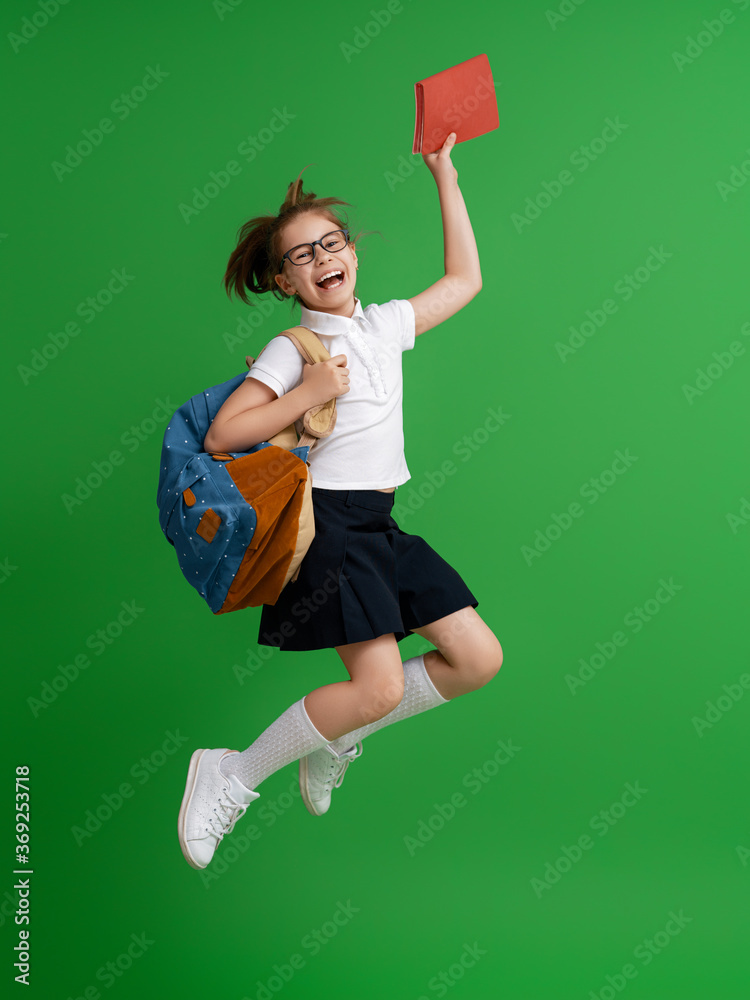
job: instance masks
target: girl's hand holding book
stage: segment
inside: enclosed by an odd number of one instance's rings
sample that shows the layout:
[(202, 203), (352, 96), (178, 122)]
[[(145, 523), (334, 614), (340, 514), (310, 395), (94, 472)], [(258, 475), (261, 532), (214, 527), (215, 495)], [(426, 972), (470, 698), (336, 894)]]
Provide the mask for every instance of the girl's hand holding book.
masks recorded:
[(437, 152), (423, 155), (423, 160), (438, 184), (457, 181), (457, 171), (451, 160), (450, 155), (456, 139), (456, 132), (451, 132), (446, 138), (441, 148)]

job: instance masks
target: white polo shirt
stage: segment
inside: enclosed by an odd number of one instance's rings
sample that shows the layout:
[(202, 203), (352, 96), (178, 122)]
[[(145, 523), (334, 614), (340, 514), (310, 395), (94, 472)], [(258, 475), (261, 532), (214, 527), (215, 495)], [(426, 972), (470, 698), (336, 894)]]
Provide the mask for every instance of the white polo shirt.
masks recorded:
[[(346, 354), (350, 391), (336, 398), (336, 424), (331, 434), (315, 443), (308, 455), (313, 486), (329, 489), (377, 489), (400, 486), (411, 477), (404, 457), (402, 351), (413, 349), (415, 342), (415, 314), (410, 301), (394, 299), (382, 305), (371, 304), (364, 310), (357, 298), (352, 318), (310, 310), (302, 304), (299, 324), (316, 332), (331, 356)], [(289, 338), (279, 335), (268, 343), (245, 377), (257, 379), (270, 387), (280, 396), (301, 384), (305, 361)]]

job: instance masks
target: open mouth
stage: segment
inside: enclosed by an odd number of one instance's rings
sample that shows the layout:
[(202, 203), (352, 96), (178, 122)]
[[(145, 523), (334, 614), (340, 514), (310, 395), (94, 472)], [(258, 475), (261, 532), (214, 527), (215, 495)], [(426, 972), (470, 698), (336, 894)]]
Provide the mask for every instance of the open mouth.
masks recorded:
[(316, 286), (323, 290), (333, 290), (339, 288), (344, 284), (345, 278), (344, 272), (339, 269), (335, 269), (327, 272), (316, 282)]

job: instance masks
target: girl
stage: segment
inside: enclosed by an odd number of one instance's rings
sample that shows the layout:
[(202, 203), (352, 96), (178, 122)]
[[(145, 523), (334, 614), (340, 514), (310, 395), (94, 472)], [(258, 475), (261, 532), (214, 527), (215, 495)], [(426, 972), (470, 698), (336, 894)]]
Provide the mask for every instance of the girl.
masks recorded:
[[(225, 274), (224, 285), (248, 304), (247, 291), (294, 299), (301, 307), (300, 324), (314, 331), (332, 355), (328, 361), (306, 365), (290, 339), (277, 335), (264, 349), (243, 382), (218, 411), (205, 439), (206, 452), (244, 451), (298, 420), (310, 407), (336, 397), (337, 417), (333, 433), (317, 442), (308, 455), (316, 532), (296, 580), (285, 587), (276, 605), (262, 607), (258, 642), (287, 650), (336, 649), (350, 678), (317, 688), (290, 706), (245, 751), (198, 749), (192, 756), (178, 821), (180, 846), (190, 866), (205, 869), (222, 839), (258, 796), (257, 785), (280, 768), (300, 759), (300, 789), (308, 812), (323, 816), (350, 762), (362, 753), (362, 739), (378, 729), (437, 706), (486, 684), (502, 666), (501, 644), (475, 610), (478, 602), (458, 573), (420, 537), (403, 532), (390, 515), (396, 488), (411, 478), (404, 458), (401, 353), (414, 347), (416, 337), (454, 315), (481, 290), (481, 274), (474, 235), (450, 156), (456, 136), (451, 132), (438, 152), (422, 156), (437, 184), (444, 232), (445, 276), (412, 298), (363, 307), (355, 292), (358, 258), (346, 224), (330, 207), (349, 203), (303, 192), (300, 176), (289, 187), (278, 215), (254, 218), (244, 225)], [(410, 633), (420, 634), (435, 648), (402, 663), (397, 643)], [(416, 232), (412, 244), (415, 255), (422, 241)]]

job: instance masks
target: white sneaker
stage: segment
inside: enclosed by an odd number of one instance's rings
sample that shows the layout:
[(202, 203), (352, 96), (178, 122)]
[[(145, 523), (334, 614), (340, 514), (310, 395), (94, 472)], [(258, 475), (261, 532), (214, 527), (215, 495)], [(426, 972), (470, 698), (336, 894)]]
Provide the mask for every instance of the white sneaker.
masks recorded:
[(341, 785), (348, 765), (362, 753), (362, 743), (360, 742), (338, 755), (329, 744), (300, 758), (299, 781), (301, 794), (308, 812), (315, 816), (321, 816), (328, 811), (331, 799), (332, 789)]
[(178, 818), (178, 832), (180, 845), (185, 858), (193, 868), (202, 869), (209, 864), (222, 838), (233, 830), (235, 823), (245, 812), (248, 804), (259, 797), (259, 793), (244, 787), (235, 775), (225, 776), (219, 769), (219, 763), (224, 756), (239, 752), (223, 749), (197, 749), (191, 757), (186, 786)]

